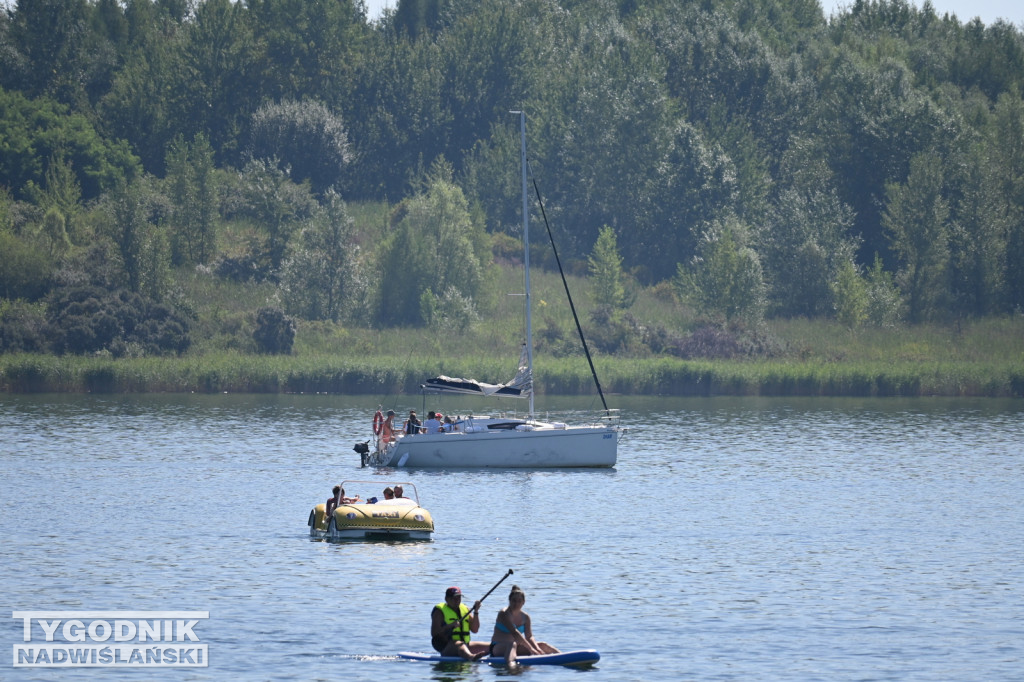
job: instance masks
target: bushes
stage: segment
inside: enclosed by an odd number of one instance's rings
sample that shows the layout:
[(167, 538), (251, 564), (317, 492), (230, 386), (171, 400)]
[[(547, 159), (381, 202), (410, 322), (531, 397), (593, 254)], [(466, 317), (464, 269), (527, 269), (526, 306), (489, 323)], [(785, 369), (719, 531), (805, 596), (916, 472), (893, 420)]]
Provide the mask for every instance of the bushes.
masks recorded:
[(292, 176), (297, 183), (308, 179), (317, 193), (321, 193), (338, 182), (345, 168), (352, 158), (345, 129), (339, 116), (322, 103), (314, 101), (283, 101), (279, 103), (264, 104), (253, 114), (251, 124), (251, 151), (254, 158), (277, 159), (284, 166), (290, 167)]
[(79, 354), (107, 352), (115, 357), (152, 354), (183, 353), (191, 345), (189, 321), (167, 305), (125, 290), (108, 291), (98, 287), (84, 286), (64, 288), (56, 291), (50, 298), (47, 314), (49, 350), (58, 354)]
[(0, 353), (11, 352), (37, 352), (42, 350), (46, 347), (47, 325), (42, 305), (38, 304), (29, 304), (22, 301), (9, 302), (0, 298)]
[(257, 312), (256, 327), (253, 334), (259, 353), (272, 354), (290, 354), (294, 343), (296, 330), (295, 322), (280, 309), (271, 307), (263, 307)]
[(44, 296), (50, 287), (54, 266), (49, 256), (41, 250), (39, 245), (0, 228), (0, 296), (10, 299), (22, 298), (35, 301)]

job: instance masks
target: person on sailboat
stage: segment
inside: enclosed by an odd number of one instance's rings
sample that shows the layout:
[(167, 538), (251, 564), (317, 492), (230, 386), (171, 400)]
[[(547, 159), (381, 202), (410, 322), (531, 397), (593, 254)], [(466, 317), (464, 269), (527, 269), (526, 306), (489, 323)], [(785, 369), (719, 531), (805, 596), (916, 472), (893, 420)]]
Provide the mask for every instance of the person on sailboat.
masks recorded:
[(391, 443), (395, 441), (395, 420), (396, 414), (394, 410), (388, 410), (386, 418), (381, 427), (381, 442), (385, 444)]
[(428, 434), (440, 433), (442, 430), (442, 425), (434, 411), (429, 411), (427, 420), (423, 424), (424, 432)]
[(416, 415), (416, 412), (411, 410), (409, 414), (409, 417), (405, 422), (403, 426), (403, 432), (407, 435), (412, 435), (421, 433), (421, 428), (422, 424)]
[(460, 588), (453, 586), (446, 590), (444, 601), (435, 605), (431, 612), (431, 640), (433, 648), (443, 656), (459, 656), (468, 660), (478, 660), (488, 654), (487, 644), (480, 642), (471, 642), (471, 634), (479, 631), (479, 610), (481, 603), (478, 599), (470, 609), (461, 603), (462, 595)]
[(545, 642), (538, 642), (533, 636), (530, 617), (522, 608), (526, 602), (525, 594), (518, 585), (513, 585), (508, 598), (508, 606), (500, 610), (497, 616), (489, 648), (490, 656), (505, 657), (509, 666), (515, 664), (517, 656), (523, 656), (559, 653), (558, 649)]

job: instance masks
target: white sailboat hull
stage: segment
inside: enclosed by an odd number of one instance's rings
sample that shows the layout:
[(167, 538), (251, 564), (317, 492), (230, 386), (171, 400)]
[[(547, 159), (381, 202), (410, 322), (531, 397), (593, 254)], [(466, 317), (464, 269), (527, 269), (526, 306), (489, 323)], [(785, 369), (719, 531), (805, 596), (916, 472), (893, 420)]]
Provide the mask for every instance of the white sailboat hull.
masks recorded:
[(619, 431), (616, 427), (598, 425), (561, 428), (541, 427), (534, 430), (489, 430), (482, 432), (462, 432), (403, 436), (385, 450), (379, 460), (382, 466), (414, 468), (556, 468), (611, 467), (616, 463)]

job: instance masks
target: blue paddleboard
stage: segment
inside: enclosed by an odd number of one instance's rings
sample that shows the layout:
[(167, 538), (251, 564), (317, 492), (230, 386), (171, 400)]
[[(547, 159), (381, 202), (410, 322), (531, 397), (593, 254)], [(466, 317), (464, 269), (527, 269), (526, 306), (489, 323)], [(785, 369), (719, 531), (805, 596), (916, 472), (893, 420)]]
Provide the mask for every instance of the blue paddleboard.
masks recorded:
[[(600, 658), (600, 654), (595, 650), (578, 650), (554, 654), (548, 654), (528, 656), (521, 656), (517, 658), (518, 663), (525, 666), (536, 665), (549, 665), (580, 666), (596, 663)], [(471, 662), (457, 656), (441, 656), (437, 654), (433, 654), (414, 652), (398, 652), (398, 657), (404, 659), (435, 662)], [(477, 662), (499, 665), (505, 665), (506, 661), (504, 657), (487, 656)]]

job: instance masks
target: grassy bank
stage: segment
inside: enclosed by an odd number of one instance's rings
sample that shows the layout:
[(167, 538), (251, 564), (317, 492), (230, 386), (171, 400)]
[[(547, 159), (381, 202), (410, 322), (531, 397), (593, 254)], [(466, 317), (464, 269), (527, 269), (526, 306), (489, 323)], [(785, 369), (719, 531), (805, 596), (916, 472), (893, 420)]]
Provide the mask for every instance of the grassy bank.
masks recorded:
[[(363, 394), (416, 394), (423, 379), (438, 374), (508, 379), (508, 364), (476, 359), (439, 363), (435, 356), (351, 358), (338, 355), (258, 356), (227, 353), (197, 357), (120, 359), (21, 355), (0, 356), (0, 390), (7, 392), (84, 392), (107, 393), (136, 392), (269, 392)], [(670, 358), (603, 358), (595, 362), (604, 392), (635, 395), (912, 396), (1024, 396), (1024, 361), (883, 360), (825, 361), (820, 359), (765, 361), (686, 361)], [(539, 390), (551, 394), (592, 394), (594, 390), (588, 367), (580, 358), (536, 361)]]
[[(523, 332), (522, 297), (507, 295), (522, 290), (521, 274), (514, 268), (497, 268), (492, 274), (484, 318), (464, 332), (440, 332), (417, 328), (380, 330), (322, 322), (300, 322), (293, 356), (251, 355), (252, 311), (274, 297), (270, 285), (234, 285), (193, 271), (178, 273), (181, 291), (197, 312), (194, 347), (182, 358), (126, 358), (0, 354), (0, 392), (268, 392), (370, 394), (415, 394), (424, 379), (440, 374), (497, 382), (513, 378)], [(1024, 315), (942, 324), (851, 330), (830, 320), (771, 320), (763, 331), (778, 351), (769, 359), (725, 360), (684, 360), (629, 351), (595, 358), (604, 392), (637, 395), (1024, 396)], [(557, 348), (579, 348), (559, 276), (539, 269), (533, 276), (535, 361), (538, 392), (552, 394), (593, 394), (595, 388), (583, 355), (555, 357)], [(686, 312), (655, 289), (641, 290), (629, 313), (643, 324), (685, 333), (692, 321)], [(595, 329), (586, 312), (595, 307), (586, 280), (569, 276), (588, 337)]]

